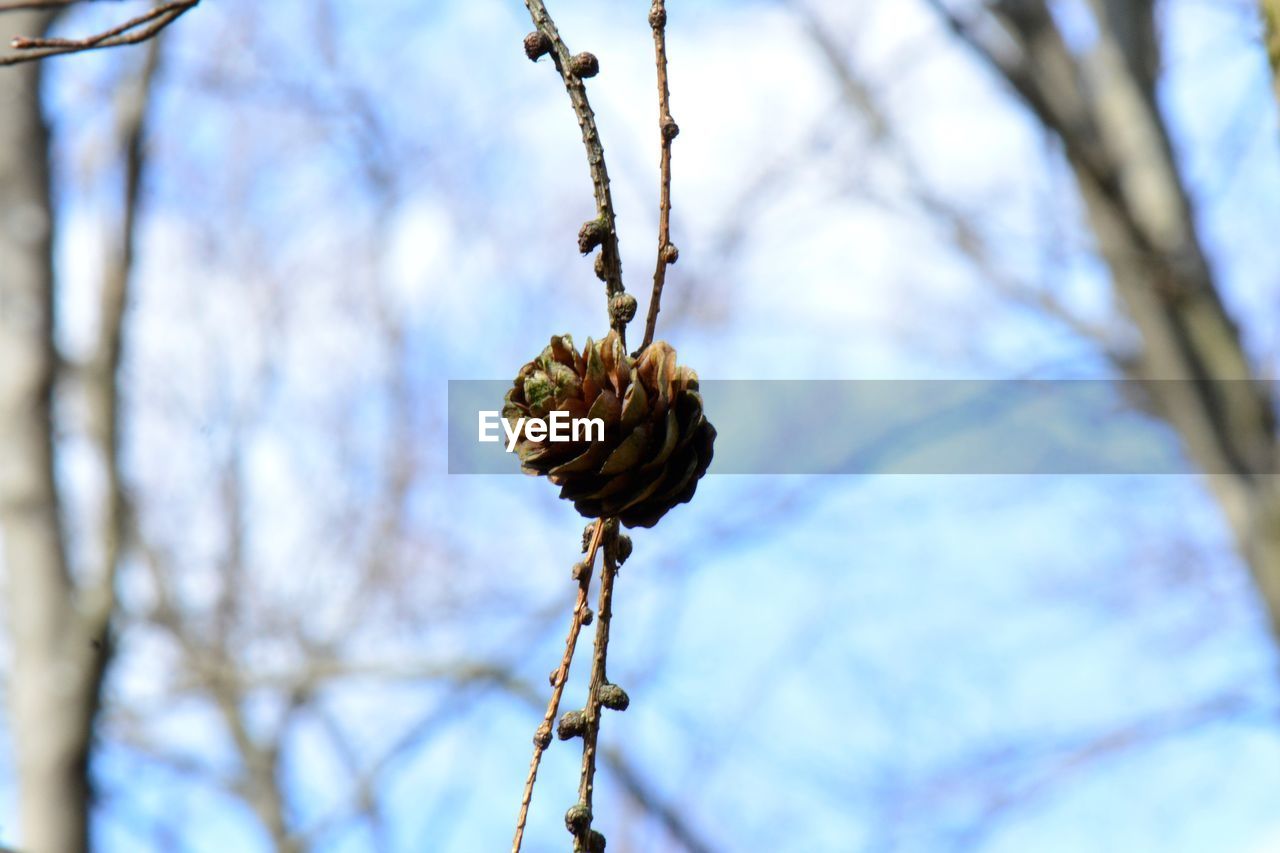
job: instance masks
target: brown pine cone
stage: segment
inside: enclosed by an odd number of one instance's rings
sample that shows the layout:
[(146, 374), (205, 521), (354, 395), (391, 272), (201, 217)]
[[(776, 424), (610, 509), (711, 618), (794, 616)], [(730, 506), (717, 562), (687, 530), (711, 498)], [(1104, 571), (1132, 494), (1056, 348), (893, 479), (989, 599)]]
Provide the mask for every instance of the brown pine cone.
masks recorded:
[(704, 417), (697, 376), (691, 368), (677, 366), (675, 350), (662, 340), (653, 343), (634, 360), (627, 355), (615, 330), (598, 342), (588, 340), (580, 355), (568, 335), (554, 336), (538, 358), (522, 367), (506, 397), (502, 414), (514, 427), (519, 418), (549, 419), (553, 412), (566, 412), (569, 418), (599, 418), (604, 424), (603, 441), (583, 430), (571, 441), (530, 440), (523, 429), (515, 446), (524, 472), (547, 476), (584, 517), (617, 517), (627, 527), (652, 527), (672, 506), (689, 501), (711, 461), (716, 430)]

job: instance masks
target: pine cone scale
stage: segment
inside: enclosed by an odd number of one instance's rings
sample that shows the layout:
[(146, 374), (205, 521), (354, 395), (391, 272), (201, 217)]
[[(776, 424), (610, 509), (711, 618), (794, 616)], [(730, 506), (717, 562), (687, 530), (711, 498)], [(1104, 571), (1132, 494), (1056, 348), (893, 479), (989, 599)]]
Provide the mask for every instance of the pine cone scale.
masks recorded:
[(571, 418), (599, 418), (605, 425), (603, 440), (559, 442), (531, 441), (521, 434), (515, 447), (525, 472), (548, 477), (580, 513), (589, 517), (617, 516), (627, 527), (652, 526), (674, 505), (690, 500), (711, 461), (716, 431), (705, 418), (696, 372), (678, 365), (675, 350), (664, 342), (654, 342), (634, 359), (628, 356), (615, 331), (596, 343), (589, 339), (580, 355), (567, 335), (554, 337), (538, 358), (522, 367), (506, 396), (502, 417), (514, 421), (521, 417), (547, 418), (551, 413), (564, 412)]

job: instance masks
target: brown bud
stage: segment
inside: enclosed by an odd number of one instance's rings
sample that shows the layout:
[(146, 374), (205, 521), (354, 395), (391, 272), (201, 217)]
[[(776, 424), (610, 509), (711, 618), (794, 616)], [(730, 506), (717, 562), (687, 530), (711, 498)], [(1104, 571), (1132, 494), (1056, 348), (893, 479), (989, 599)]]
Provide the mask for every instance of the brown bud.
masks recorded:
[(587, 846), (588, 853), (604, 853), (606, 846), (606, 839), (604, 835), (595, 829), (589, 830)]
[(670, 142), (678, 136), (680, 131), (678, 124), (672, 118), (668, 118), (661, 124), (661, 134), (664, 141)]
[(595, 274), (599, 280), (604, 281), (606, 278), (606, 272), (603, 252), (596, 254), (594, 261), (594, 270)]
[(591, 569), (590, 564), (580, 561), (574, 564), (571, 574), (574, 581), (581, 582), (589, 576)]
[(581, 736), (585, 730), (586, 723), (584, 714), (580, 711), (568, 711), (562, 715), (557, 725), (557, 737), (562, 741)]
[(625, 691), (617, 685), (613, 684), (605, 684), (600, 688), (599, 695), (600, 704), (611, 710), (620, 711), (625, 711), (629, 706), (629, 697)]
[(579, 231), (578, 242), (580, 253), (584, 255), (601, 245), (608, 234), (608, 229), (603, 220), (595, 219), (584, 223)]
[(637, 309), (637, 299), (629, 293), (622, 292), (615, 295), (610, 301), (610, 313), (615, 325), (628, 324), (635, 316)]
[(540, 727), (535, 733), (533, 740), (535, 746), (541, 749), (546, 749), (551, 742), (552, 736), (549, 729)]
[(679, 260), (679, 249), (673, 244), (669, 243), (663, 248), (662, 258), (664, 262), (670, 265), (674, 265)]
[(651, 9), (648, 18), (651, 28), (658, 29), (665, 27), (667, 20), (666, 10), (655, 3)]
[(617, 539), (616, 552), (616, 561), (619, 566), (623, 565), (632, 553), (633, 549), (633, 543), (630, 537), (625, 534), (620, 534)]
[(552, 42), (546, 34), (539, 30), (529, 33), (524, 39), (524, 50), (527, 57), (532, 61), (536, 61), (541, 57), (549, 53), (552, 49)]
[(567, 829), (572, 833), (576, 835), (587, 829), (591, 825), (592, 815), (590, 809), (583, 803), (580, 802), (569, 808), (565, 815), (565, 824)]
[(581, 543), (581, 551), (585, 554), (589, 549), (591, 539), (594, 533), (595, 523), (591, 523), (587, 524), (583, 531)]
[(592, 54), (588, 52), (583, 52), (573, 56), (570, 61), (570, 69), (574, 75), (581, 79), (586, 79), (596, 76), (599, 72), (599, 63), (597, 58)]
[(584, 608), (581, 618), (581, 625), (588, 626), (592, 624), (594, 617), (594, 612), (589, 608)]

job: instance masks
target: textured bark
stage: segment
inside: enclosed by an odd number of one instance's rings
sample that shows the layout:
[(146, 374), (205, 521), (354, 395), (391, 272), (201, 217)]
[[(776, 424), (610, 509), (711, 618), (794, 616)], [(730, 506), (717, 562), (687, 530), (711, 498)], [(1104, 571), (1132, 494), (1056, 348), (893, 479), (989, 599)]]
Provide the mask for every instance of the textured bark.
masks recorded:
[(1099, 31), (1098, 43), (1080, 55), (1071, 53), (1044, 0), (998, 0), (987, 9), (1019, 48), (1015, 56), (986, 42), (980, 34), (935, 3), (952, 27), (1002, 75), (1047, 129), (1059, 139), (1076, 178), (1098, 248), (1109, 267), (1117, 295), (1142, 338), (1142, 359), (1123, 368), (1145, 381), (1157, 411), (1177, 430), (1192, 460), (1205, 472), (1253, 576), (1276, 637), (1280, 641), (1280, 486), (1276, 475), (1279, 446), (1273, 394), (1261, 380), (1225, 307), (1197, 231), (1192, 203), (1177, 168), (1168, 128), (1156, 104), (1154, 89), (1159, 62), (1152, 3), (1147, 0), (1092, 0)]
[[(57, 482), (54, 471), (51, 404), (56, 365), (53, 336), (52, 214), (49, 189), (47, 132), (39, 102), (40, 66), (9, 68), (0, 73), (0, 223), (0, 510), (9, 627), (13, 651), (11, 731), (17, 753), (22, 849), (31, 853), (76, 853), (87, 848), (90, 801), (86, 771), (102, 666), (97, 641), (78, 612), (64, 549)], [(10, 15), (6, 21), (16, 32), (42, 32), (50, 19), (48, 13), (29, 12)]]

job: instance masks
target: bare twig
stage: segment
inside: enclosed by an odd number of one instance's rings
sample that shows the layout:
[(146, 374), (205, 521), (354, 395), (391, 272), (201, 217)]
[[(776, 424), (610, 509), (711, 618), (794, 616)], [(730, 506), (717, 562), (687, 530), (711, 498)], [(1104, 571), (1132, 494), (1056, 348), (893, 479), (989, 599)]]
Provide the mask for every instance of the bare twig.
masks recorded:
[(98, 351), (93, 360), (86, 389), (90, 399), (89, 411), (105, 474), (107, 490), (101, 537), (103, 556), (94, 586), (85, 592), (92, 598), (85, 609), (93, 635), (104, 636), (117, 606), (116, 580), (125, 546), (130, 509), (120, 465), (121, 433), (119, 374), (123, 356), (125, 316), (133, 272), (142, 183), (146, 163), (144, 153), (147, 108), (160, 60), (159, 42), (150, 43), (142, 68), (121, 102), (118, 126), (124, 160), (123, 217), (118, 229), (116, 258), (105, 273), (102, 290)]
[(645, 781), (638, 769), (617, 748), (606, 748), (599, 751), (601, 756), (623, 789), (635, 803), (654, 818), (672, 838), (690, 853), (711, 853), (713, 848), (709, 842), (703, 839), (687, 821), (685, 816), (677, 805), (667, 801)]
[[(1244, 691), (1230, 691), (1204, 700), (1184, 708), (1163, 710), (1107, 732), (1048, 750), (1043, 754), (1020, 755), (1016, 750), (1005, 750), (1006, 755), (979, 756), (976, 765), (958, 768), (940, 777), (926, 795), (939, 798), (961, 790), (973, 790), (975, 777), (992, 770), (1011, 780), (981, 795), (975, 814), (958, 831), (955, 846), (960, 849), (976, 849), (1002, 815), (1032, 804), (1058, 785), (1090, 768), (1145, 748), (1151, 748), (1176, 737), (1211, 726), (1260, 724), (1269, 725), (1275, 720), (1276, 708)], [(923, 804), (927, 808), (937, 808), (937, 802)], [(1017, 773), (1020, 764), (1029, 766)]]
[[(583, 621), (595, 554), (603, 541), (604, 551), (598, 618), (587, 701), (583, 712), (574, 712), (576, 724), (571, 726), (561, 719), (560, 737), (576, 735), (583, 737), (583, 758), (578, 802), (566, 815), (566, 824), (574, 836), (574, 850), (581, 853), (603, 849), (603, 837), (590, 827), (601, 708), (625, 708), (627, 700), (621, 689), (606, 682), (606, 663), (613, 584), (619, 561), (619, 533), (616, 519), (596, 519), (586, 560), (576, 567), (579, 590), (561, 667), (552, 675), (553, 694), (543, 721), (534, 736), (535, 750), (526, 781), (512, 851), (519, 853), (539, 763), (552, 735), (552, 728)], [(533, 60), (549, 53), (567, 89), (583, 135), (596, 200), (597, 218), (584, 224), (579, 236), (579, 248), (584, 254), (599, 245), (595, 272), (605, 282), (610, 324), (625, 348), (625, 327), (635, 315), (636, 301), (623, 288), (614, 213), (603, 149), (582, 78), (596, 75), (599, 61), (588, 52), (571, 56), (542, 0), (524, 0), (537, 30), (525, 38), (525, 53)], [(663, 0), (653, 0), (649, 17), (654, 36), (659, 90), (659, 123), (662, 145), (659, 249), (652, 296), (642, 349), (651, 344), (667, 266), (676, 260), (676, 249), (670, 242), (670, 148), (679, 129), (670, 115), (665, 44), (666, 11)]]
[(652, 294), (649, 305), (644, 336), (640, 349), (646, 348), (653, 340), (668, 265), (675, 262), (678, 256), (676, 248), (670, 241), (670, 222), (671, 146), (680, 129), (670, 114), (665, 35), (667, 16), (664, 0), (654, 0), (649, 15), (654, 40), (659, 106), (659, 127), (661, 143), (659, 229), (657, 256)]
[(801, 17), (811, 38), (840, 86), (842, 103), (859, 114), (867, 123), (874, 143), (884, 148), (897, 164), (908, 185), (909, 193), (925, 212), (938, 222), (950, 237), (953, 245), (996, 290), (1010, 299), (1041, 311), (1079, 337), (1096, 343), (1117, 368), (1123, 370), (1133, 357), (1113, 330), (1082, 316), (1044, 286), (1033, 286), (1001, 268), (991, 252), (990, 238), (984, 235), (974, 216), (931, 187), (909, 147), (899, 136), (879, 93), (859, 74), (833, 34), (812, 11), (796, 3), (796, 14)]
[[(184, 14), (199, 4), (200, 0), (171, 0), (156, 7), (119, 25), (90, 36), (78, 39), (33, 37), (16, 36), (9, 45), (20, 53), (0, 57), (0, 66), (23, 63), (58, 55), (141, 43), (152, 38)], [(61, 3), (48, 5), (68, 5)]]
[[(602, 227), (599, 241), (601, 256), (598, 271), (606, 286), (606, 298), (611, 306), (614, 297), (624, 292), (614, 210), (610, 190), (610, 184), (602, 144), (583, 81), (583, 74), (590, 76), (596, 72), (598, 65), (590, 54), (571, 55), (542, 0), (524, 0), (537, 31), (546, 37), (550, 45), (550, 56), (566, 87), (582, 133), (592, 180), (598, 221)], [(610, 308), (611, 325), (625, 342), (626, 321)], [(575, 60), (585, 57), (589, 59), (580, 66)]]
[(601, 573), (597, 621), (592, 667), (587, 701), (583, 713), (583, 755), (579, 791), (579, 807), (585, 810), (585, 819), (574, 827), (574, 853), (596, 853), (598, 845), (592, 843), (591, 821), (597, 753), (602, 707), (602, 692), (608, 684), (606, 668), (613, 587), (618, 568), (617, 559), (618, 526), (616, 522), (600, 524), (606, 531), (603, 562)]
[[(0, 3), (0, 13), (28, 10), (57, 9), (86, 2), (95, 2), (95, 0), (22, 0), (13, 2), (6, 2)], [(96, 0), (97, 3), (103, 0)]]
[(534, 751), (524, 789), (513, 844), (513, 853), (519, 853), (521, 846), (536, 777), (542, 756), (552, 737), (552, 731), (578, 639), (586, 612), (591, 576), (596, 554), (601, 544), (606, 524), (602, 518), (595, 522), (586, 555), (577, 568), (578, 592), (566, 641), (565, 652), (559, 667), (552, 675), (553, 691), (543, 719), (534, 736)]

